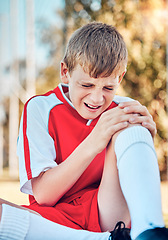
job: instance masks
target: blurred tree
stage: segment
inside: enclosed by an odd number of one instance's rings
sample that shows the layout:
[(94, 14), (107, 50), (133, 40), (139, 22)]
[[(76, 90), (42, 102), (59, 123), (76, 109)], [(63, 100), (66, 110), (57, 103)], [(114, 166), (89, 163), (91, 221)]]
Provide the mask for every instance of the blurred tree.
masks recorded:
[(61, 27), (48, 28), (46, 32), (43, 30), (43, 42), (44, 42), (50, 45), (50, 57), (54, 65), (43, 70), (43, 74), (46, 79), (50, 79), (45, 85), (49, 84), (51, 88), (52, 84), (56, 83), (55, 79), (58, 78), (59, 69), (57, 68), (60, 60), (63, 56), (64, 49), (67, 41), (72, 32), (79, 27), (91, 21), (100, 21), (115, 26), (123, 36), (127, 45), (129, 55), (128, 72), (125, 77), (119, 91), (120, 94), (134, 98), (146, 105), (153, 117), (157, 125), (158, 133), (155, 139), (155, 143), (157, 154), (158, 154), (159, 164), (162, 179), (166, 178), (167, 150), (167, 140), (168, 118), (166, 112), (166, 102), (167, 98), (166, 89), (166, 38), (165, 34), (166, 30), (166, 25), (165, 23), (168, 17), (166, 9), (166, 1), (162, 0), (157, 1), (153, 0), (137, 1), (139, 0), (120, 0), (116, 1), (112, 0), (65, 0), (65, 6), (64, 10), (57, 13), (62, 17), (63, 22)]

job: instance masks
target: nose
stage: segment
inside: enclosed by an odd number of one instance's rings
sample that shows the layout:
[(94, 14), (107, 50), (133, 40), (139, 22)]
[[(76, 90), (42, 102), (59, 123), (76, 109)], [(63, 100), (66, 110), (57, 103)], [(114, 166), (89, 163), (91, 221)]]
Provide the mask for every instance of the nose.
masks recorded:
[(97, 105), (101, 105), (103, 103), (104, 97), (103, 92), (101, 88), (96, 88), (98, 89), (94, 89), (90, 94), (90, 99), (92, 104)]

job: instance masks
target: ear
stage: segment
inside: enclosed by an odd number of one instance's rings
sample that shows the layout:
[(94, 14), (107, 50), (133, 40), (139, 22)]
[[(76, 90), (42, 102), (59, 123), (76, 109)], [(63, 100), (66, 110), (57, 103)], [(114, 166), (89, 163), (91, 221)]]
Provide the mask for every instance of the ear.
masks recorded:
[(60, 69), (60, 73), (61, 81), (66, 84), (68, 84), (69, 80), (68, 79), (68, 69), (66, 65), (62, 60), (61, 62)]
[(125, 70), (122, 74), (122, 75), (119, 76), (119, 80), (118, 83), (120, 84), (121, 83), (124, 76), (126, 72)]

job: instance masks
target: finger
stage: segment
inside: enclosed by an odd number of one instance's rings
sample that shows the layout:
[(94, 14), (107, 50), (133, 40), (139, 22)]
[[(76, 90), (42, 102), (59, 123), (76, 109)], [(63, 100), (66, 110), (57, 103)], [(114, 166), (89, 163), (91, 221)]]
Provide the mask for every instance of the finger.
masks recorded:
[(144, 116), (133, 114), (132, 114), (131, 118), (129, 120), (130, 123), (140, 123), (145, 122), (150, 124), (156, 126), (155, 122), (152, 120), (150, 116)]
[(154, 138), (155, 134), (156, 136), (157, 131), (155, 122), (152, 120), (150, 119), (152, 118), (146, 117), (141, 116), (139, 117), (134, 117), (130, 118), (129, 123), (134, 124), (140, 124), (146, 128), (150, 131), (153, 138)]
[(157, 130), (155, 126), (154, 125), (147, 122), (142, 122), (142, 126), (148, 129), (150, 132), (153, 138), (154, 138), (157, 132)]
[[(129, 118), (130, 117), (132, 116), (132, 113), (129, 114), (124, 112), (123, 109), (116, 107), (114, 110), (114, 108), (107, 111), (102, 114), (100, 118), (103, 122), (114, 120), (115, 122), (113, 123), (118, 123), (115, 121), (125, 121), (126, 119), (126, 122)], [(138, 115), (140, 114), (136, 113), (134, 114)]]
[(139, 105), (136, 106), (134, 105), (131, 106), (123, 108), (123, 111), (126, 113), (138, 113), (143, 116), (149, 116), (151, 119), (152, 117), (148, 110), (145, 106)]
[(130, 112), (138, 113), (142, 115), (145, 115), (150, 116), (151, 119), (153, 119), (152, 115), (151, 115), (146, 107), (146, 106), (141, 105), (138, 101), (131, 101), (127, 102), (124, 102), (119, 104), (119, 107), (125, 110), (123, 111), (126, 113), (132, 113)]
[(127, 102), (124, 102), (119, 104), (118, 107), (125, 110), (124, 111), (124, 112), (129, 113), (133, 112), (137, 112), (139, 111), (147, 113), (148, 111), (146, 107), (142, 105), (137, 101), (131, 101)]
[(129, 123), (126, 121), (122, 122), (121, 122), (111, 126), (109, 129), (109, 130), (111, 134), (111, 136), (115, 134), (117, 132), (128, 127)]
[(118, 103), (120, 104), (118, 106), (121, 108), (130, 107), (128, 106), (137, 105), (142, 105), (138, 102), (140, 101), (134, 100), (130, 101)]
[(132, 114), (121, 114), (114, 117), (115, 116), (111, 116), (111, 117), (108, 122), (109, 125), (115, 124), (123, 122), (129, 122), (130, 119), (133, 119), (138, 122), (140, 121), (140, 122), (144, 121), (140, 119), (139, 121), (139, 118), (143, 116), (141, 116), (138, 114), (130, 113)]

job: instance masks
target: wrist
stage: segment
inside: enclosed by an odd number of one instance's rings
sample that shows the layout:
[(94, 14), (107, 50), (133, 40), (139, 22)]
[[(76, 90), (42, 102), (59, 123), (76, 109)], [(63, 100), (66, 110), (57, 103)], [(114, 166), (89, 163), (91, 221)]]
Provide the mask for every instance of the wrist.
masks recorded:
[(94, 138), (90, 135), (88, 135), (86, 139), (83, 141), (84, 146), (85, 150), (86, 148), (87, 150), (88, 157), (94, 158), (97, 154), (101, 152), (102, 151), (98, 148), (98, 144), (97, 144), (95, 139), (92, 139)]

